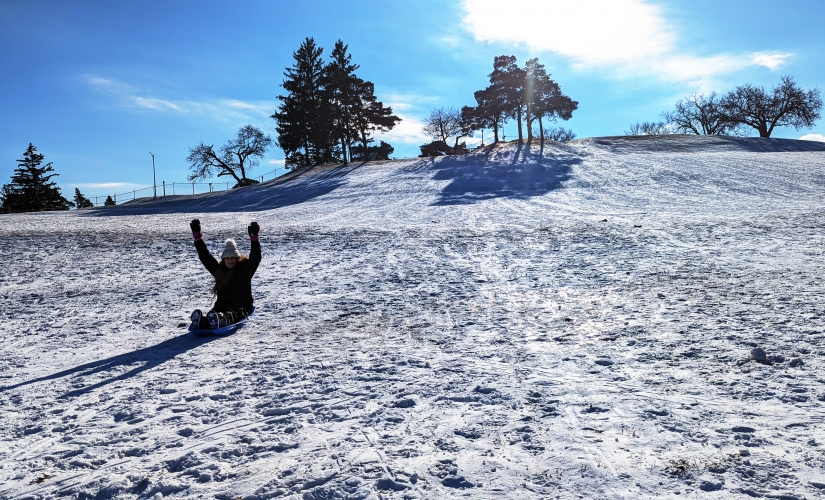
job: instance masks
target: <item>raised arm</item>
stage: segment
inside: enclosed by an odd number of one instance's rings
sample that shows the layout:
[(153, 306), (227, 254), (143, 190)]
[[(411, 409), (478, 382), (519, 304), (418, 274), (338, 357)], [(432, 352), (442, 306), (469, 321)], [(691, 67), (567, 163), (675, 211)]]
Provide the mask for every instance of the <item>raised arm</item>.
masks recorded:
[(211, 254), (202, 238), (203, 236), (201, 232), (200, 223), (199, 219), (193, 219), (190, 223), (190, 227), (192, 230), (194, 242), (199, 258), (206, 269), (214, 276), (216, 272), (219, 262)]
[(252, 266), (252, 273), (254, 273), (261, 261), (261, 248), (259, 240), (259, 234), (260, 228), (257, 222), (252, 222), (248, 227), (248, 231), (251, 243), (251, 247), (249, 261)]

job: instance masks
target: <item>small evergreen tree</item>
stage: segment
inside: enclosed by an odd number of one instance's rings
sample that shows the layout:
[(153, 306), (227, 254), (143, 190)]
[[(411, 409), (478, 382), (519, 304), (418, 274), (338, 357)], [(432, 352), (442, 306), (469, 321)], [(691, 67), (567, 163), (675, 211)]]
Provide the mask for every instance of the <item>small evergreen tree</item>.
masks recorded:
[(86, 197), (80, 192), (79, 188), (75, 188), (74, 202), (74, 206), (78, 209), (86, 208), (90, 208), (94, 206), (90, 199)]
[(0, 211), (8, 213), (57, 210), (67, 210), (74, 205), (62, 196), (60, 188), (50, 178), (60, 175), (55, 173), (51, 162), (41, 167), (45, 155), (37, 153), (36, 148), (30, 143), (24, 154), (24, 158), (17, 161), (19, 166), (14, 172), (11, 183), (5, 185), (0, 190), (2, 201)]
[(109, 195), (104, 202), (104, 206), (112, 206), (116, 205), (115, 201), (113, 200), (111, 195)]

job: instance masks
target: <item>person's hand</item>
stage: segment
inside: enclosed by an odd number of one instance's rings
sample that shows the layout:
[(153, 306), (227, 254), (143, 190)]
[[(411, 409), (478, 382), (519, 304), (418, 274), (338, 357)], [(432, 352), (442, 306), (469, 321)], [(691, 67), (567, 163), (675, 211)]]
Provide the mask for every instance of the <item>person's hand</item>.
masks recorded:
[(190, 223), (190, 227), (192, 231), (194, 239), (199, 241), (202, 237), (200, 223), (199, 219), (193, 219)]
[(251, 240), (254, 241), (258, 241), (258, 236), (260, 228), (258, 224), (258, 223), (253, 221), (248, 227), (248, 232)]

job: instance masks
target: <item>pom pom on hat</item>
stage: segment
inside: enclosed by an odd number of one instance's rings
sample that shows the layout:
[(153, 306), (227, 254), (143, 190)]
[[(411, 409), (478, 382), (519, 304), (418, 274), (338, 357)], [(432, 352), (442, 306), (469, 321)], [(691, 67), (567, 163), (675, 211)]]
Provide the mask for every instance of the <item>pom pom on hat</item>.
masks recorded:
[(229, 257), (234, 257), (239, 258), (242, 256), (238, 250), (237, 245), (234, 239), (227, 239), (225, 242), (225, 247), (221, 255), (221, 259)]

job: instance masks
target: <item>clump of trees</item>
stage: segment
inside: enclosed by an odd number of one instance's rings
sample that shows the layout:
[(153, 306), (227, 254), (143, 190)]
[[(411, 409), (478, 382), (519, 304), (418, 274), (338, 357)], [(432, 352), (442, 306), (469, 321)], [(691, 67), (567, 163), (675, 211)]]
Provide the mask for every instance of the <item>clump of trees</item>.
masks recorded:
[(678, 133), (667, 121), (659, 121), (657, 122), (639, 122), (630, 125), (629, 129), (624, 134), (630, 136), (649, 135), (664, 135)]
[[(465, 106), (461, 111), (451, 107), (447, 108), (443, 107), (432, 110), (424, 122), (423, 132), (434, 140), (432, 142), (420, 146), (421, 156), (438, 156), (448, 154), (459, 154), (467, 152), (466, 143), (458, 141), (463, 137), (472, 135), (471, 117), (468, 116), (468, 107)], [(453, 145), (449, 144), (454, 137)]]
[(51, 162), (41, 166), (45, 156), (37, 152), (37, 148), (30, 143), (24, 154), (22, 159), (17, 160), (18, 166), (14, 172), (10, 183), (3, 185), (0, 189), (0, 212), (11, 213), (60, 210), (68, 210), (73, 206), (72, 202), (63, 197), (60, 188), (51, 179), (59, 174), (55, 173)]
[(251, 125), (247, 125), (240, 128), (236, 137), (230, 140), (216, 151), (213, 145), (206, 145), (202, 143), (190, 149), (187, 161), (190, 165), (190, 174), (187, 179), (191, 181), (209, 178), (215, 176), (231, 176), (236, 180), (235, 188), (259, 183), (258, 181), (247, 177), (247, 172), (258, 165), (273, 141), (271, 137), (265, 134), (258, 128)]
[[(503, 55), (494, 58), (493, 71), (489, 74), (490, 84), (487, 88), (474, 92), (476, 106), (465, 106), (459, 111), (452, 108), (442, 108), (432, 111), (425, 121), (424, 132), (433, 139), (433, 143), (421, 145), (422, 157), (431, 152), (449, 154), (465, 152), (466, 148), (458, 140), (472, 135), (475, 130), (493, 129), (494, 142), (499, 142), (499, 130), (510, 120), (516, 120), (518, 127), (518, 141), (524, 143), (524, 129), (526, 128), (527, 142), (531, 143), (535, 134), (533, 124), (538, 123), (538, 135), (542, 143), (548, 137), (544, 129), (544, 120), (555, 123), (558, 119), (569, 120), (579, 103), (562, 93), (559, 85), (551, 79), (544, 66), (535, 58), (528, 60), (523, 68), (518, 66), (516, 57)], [(576, 135), (569, 133), (555, 135), (561, 139)]]
[(722, 99), (717, 96), (716, 92), (712, 92), (708, 95), (694, 94), (677, 102), (674, 111), (663, 113), (662, 118), (672, 126), (674, 133), (679, 133), (701, 135), (737, 135), (740, 130), (740, 125), (722, 113)]
[(90, 208), (94, 207), (94, 205), (89, 198), (85, 197), (76, 186), (75, 193), (73, 203), (77, 209)]
[(570, 141), (576, 138), (576, 134), (570, 129), (566, 129), (562, 127), (550, 127), (552, 128), (544, 129), (540, 136), (546, 140), (557, 142), (565, 142)]
[(285, 69), (283, 87), (287, 94), (278, 97), (281, 103), (271, 118), (275, 119), (279, 145), (284, 152), (286, 166), (292, 168), (341, 161), (387, 159), (393, 150), (392, 146), (383, 142), (378, 146), (369, 146), (375, 141), (371, 137), (374, 133), (390, 131), (400, 121), (391, 108), (378, 101), (374, 93), (374, 84), (357, 76), (356, 72), (361, 66), (352, 63), (352, 57), (342, 40), (337, 41), (330, 55), (330, 60), (325, 64), (322, 57), (324, 49), (316, 44), (313, 38), (308, 37), (293, 54), (294, 65)]
[(818, 89), (806, 90), (801, 89), (792, 77), (787, 75), (782, 77), (779, 85), (769, 90), (749, 84), (740, 86), (720, 98), (715, 91), (706, 96), (702, 94), (694, 94), (677, 102), (673, 111), (663, 113), (661, 122), (646, 123), (632, 125), (625, 135), (660, 135), (666, 133), (678, 133), (702, 135), (746, 135), (749, 129), (755, 129), (761, 137), (770, 137), (776, 127), (793, 127), (797, 129), (814, 126), (820, 115), (822, 100)]

